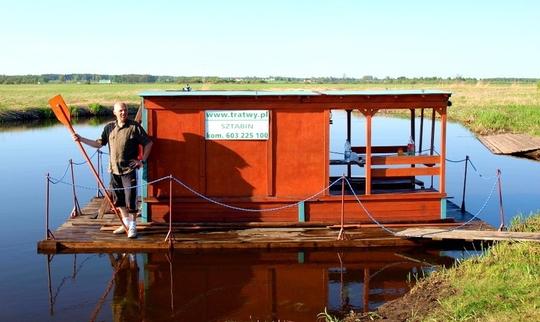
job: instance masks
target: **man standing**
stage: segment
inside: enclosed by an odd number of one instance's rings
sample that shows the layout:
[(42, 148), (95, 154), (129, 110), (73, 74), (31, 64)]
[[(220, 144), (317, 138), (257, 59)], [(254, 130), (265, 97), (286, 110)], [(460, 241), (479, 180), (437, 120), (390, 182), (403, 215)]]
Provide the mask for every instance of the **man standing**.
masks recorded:
[[(152, 146), (152, 142), (145, 131), (139, 123), (128, 119), (127, 105), (122, 102), (116, 102), (113, 110), (116, 120), (107, 124), (103, 130), (101, 138), (94, 140), (83, 137), (75, 133), (74, 140), (79, 141), (95, 148), (100, 148), (106, 145), (109, 145), (109, 171), (111, 174), (111, 186), (115, 201), (115, 205), (119, 210), (121, 214), (123, 222), (128, 229), (128, 238), (136, 238), (137, 234), (136, 229), (136, 190), (137, 182), (135, 170), (143, 166), (149, 156)], [(121, 226), (112, 233), (117, 234), (125, 233), (125, 226)], [(141, 159), (138, 159), (138, 146), (143, 145), (143, 154)]]

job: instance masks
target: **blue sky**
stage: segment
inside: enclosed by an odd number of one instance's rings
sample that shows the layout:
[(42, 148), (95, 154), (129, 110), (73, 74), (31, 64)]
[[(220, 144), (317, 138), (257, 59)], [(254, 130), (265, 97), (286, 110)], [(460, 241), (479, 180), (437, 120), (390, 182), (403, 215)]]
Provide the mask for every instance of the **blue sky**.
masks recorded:
[(484, 78), (495, 77), (540, 77), (540, 1), (511, 0), (507, 1), (395, 1), (385, 0), (283, 1), (279, 0), (257, 1), (213, 0), (174, 1), (159, 0), (145, 1), (101, 0), (85, 1), (79, 0), (59, 1), (0, 0), (0, 74), (84, 73), (225, 76), (281, 76), (304, 77), (333, 76), (361, 77), (365, 75), (380, 77), (458, 76)]

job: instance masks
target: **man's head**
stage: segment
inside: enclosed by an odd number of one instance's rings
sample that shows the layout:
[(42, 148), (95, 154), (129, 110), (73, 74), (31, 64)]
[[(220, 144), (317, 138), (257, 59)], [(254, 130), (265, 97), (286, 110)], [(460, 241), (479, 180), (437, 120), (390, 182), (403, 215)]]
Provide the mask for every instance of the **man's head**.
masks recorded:
[(116, 102), (114, 105), (113, 112), (118, 122), (124, 123), (127, 119), (128, 115), (127, 106), (125, 103), (121, 102)]

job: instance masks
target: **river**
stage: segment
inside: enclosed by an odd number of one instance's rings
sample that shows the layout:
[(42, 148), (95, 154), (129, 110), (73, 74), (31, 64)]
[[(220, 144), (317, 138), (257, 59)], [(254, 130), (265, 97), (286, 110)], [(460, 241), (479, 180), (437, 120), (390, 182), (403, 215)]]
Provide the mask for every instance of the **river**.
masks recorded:
[[(66, 129), (62, 125), (24, 124), (0, 127), (0, 144), (1, 148), (0, 174), (2, 181), (0, 199), (2, 224), (0, 228), (0, 246), (2, 261), (0, 284), (0, 321), (34, 321), (137, 320), (156, 321), (172, 319), (183, 321), (269, 321), (273, 320), (314, 321), (316, 314), (326, 309), (337, 314), (349, 310), (373, 310), (381, 304), (404, 294), (417, 277), (438, 267), (452, 265), (456, 258), (468, 257), (472, 252), (458, 250), (452, 251), (397, 249), (346, 251), (279, 251), (175, 253), (171, 256), (155, 254), (92, 254), (44, 256), (36, 253), (36, 242), (44, 238), (45, 177), (48, 172), (55, 178), (61, 178), (66, 172), (69, 158), (79, 163), (82, 158)], [(505, 222), (520, 212), (526, 216), (540, 208), (539, 193), (535, 183), (540, 182), (540, 164), (535, 161), (491, 154), (467, 129), (457, 123), (448, 123), (447, 156), (449, 160), (458, 161), (469, 155), (474, 166), (469, 168), (466, 203), (468, 212), (475, 213), (482, 209), (478, 217), (495, 226), (499, 225), (499, 202), (497, 193), (490, 196), (497, 169), (501, 169)], [(59, 183), (51, 188), (51, 225), (53, 229), (62, 224), (72, 209), (70, 186)], [(374, 121), (374, 144), (407, 143), (407, 138), (395, 138), (396, 129), (408, 127), (408, 120), (378, 116)], [(456, 204), (461, 205), (464, 162), (447, 163), (447, 192)], [(79, 202), (84, 205), (96, 192), (95, 184), (87, 165), (76, 166)], [(333, 113), (331, 152), (342, 153), (344, 140), (343, 113)], [(102, 121), (87, 121), (74, 125), (78, 132), (86, 137), (97, 137), (103, 126)], [(362, 131), (363, 118), (353, 115), (353, 131)], [(332, 169), (336, 176), (343, 169)]]

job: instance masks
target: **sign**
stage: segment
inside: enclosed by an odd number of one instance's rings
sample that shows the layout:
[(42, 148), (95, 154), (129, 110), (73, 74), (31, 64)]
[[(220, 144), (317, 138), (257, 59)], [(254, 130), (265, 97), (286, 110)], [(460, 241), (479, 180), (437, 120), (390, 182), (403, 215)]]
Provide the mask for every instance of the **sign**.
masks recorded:
[(205, 113), (205, 136), (206, 140), (268, 140), (269, 136), (269, 110), (207, 110)]

